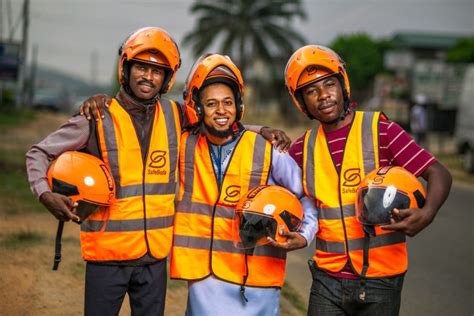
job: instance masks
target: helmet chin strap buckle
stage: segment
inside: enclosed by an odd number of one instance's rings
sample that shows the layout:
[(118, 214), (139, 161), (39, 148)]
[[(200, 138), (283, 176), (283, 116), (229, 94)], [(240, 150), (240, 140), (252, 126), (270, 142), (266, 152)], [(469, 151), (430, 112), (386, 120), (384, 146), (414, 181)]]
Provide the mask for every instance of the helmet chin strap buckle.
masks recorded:
[(341, 114), (339, 118), (339, 121), (343, 121), (351, 111), (351, 107), (349, 105), (349, 100), (344, 100), (344, 108), (342, 113)]
[(363, 225), (363, 229), (365, 233), (372, 237), (375, 237), (376, 236), (376, 232), (375, 227), (374, 225)]

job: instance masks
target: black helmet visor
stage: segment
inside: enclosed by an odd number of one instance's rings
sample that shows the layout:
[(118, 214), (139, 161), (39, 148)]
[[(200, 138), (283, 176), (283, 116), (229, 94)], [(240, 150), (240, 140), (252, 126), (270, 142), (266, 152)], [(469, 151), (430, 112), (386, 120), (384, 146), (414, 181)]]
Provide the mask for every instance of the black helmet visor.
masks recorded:
[(410, 199), (405, 193), (398, 190), (393, 186), (387, 187), (369, 187), (363, 188), (361, 193), (357, 202), (358, 204), (359, 212), (357, 215), (357, 220), (364, 225), (382, 225), (389, 224), (392, 217), (392, 212), (394, 208), (401, 209), (409, 208), (410, 204)]
[(238, 212), (235, 217), (234, 226), (234, 243), (237, 248), (244, 249), (249, 249), (261, 245), (267, 244), (268, 242), (267, 237), (275, 238), (277, 229), (277, 223), (273, 218), (260, 214), (245, 212)]

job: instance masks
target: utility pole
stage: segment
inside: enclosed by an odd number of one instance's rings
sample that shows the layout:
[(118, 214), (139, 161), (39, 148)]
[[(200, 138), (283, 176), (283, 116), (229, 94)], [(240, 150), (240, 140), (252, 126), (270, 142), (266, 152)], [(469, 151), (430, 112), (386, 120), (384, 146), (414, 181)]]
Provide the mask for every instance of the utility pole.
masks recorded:
[(30, 74), (29, 83), (27, 91), (26, 105), (30, 108), (31, 108), (33, 97), (35, 94), (36, 84), (35, 86), (37, 70), (38, 48), (38, 44), (34, 44), (32, 48), (31, 69)]
[[(0, 0), (0, 40), (4, 39), (3, 38), (3, 28), (4, 20), (5, 18), (3, 17), (5, 10), (3, 7), (3, 0)], [(0, 101), (1, 103), (1, 99)]]
[(91, 75), (91, 81), (90, 83), (95, 86), (97, 84), (98, 68), (98, 53), (96, 49), (95, 49), (91, 52), (90, 59), (90, 63), (91, 69), (90, 67)]
[[(3, 23), (4, 19), (3, 14), (4, 11), (3, 6), (3, 0), (0, 0), (0, 39), (0, 43), (3, 39)], [(4, 109), (3, 108), (3, 104), (4, 86), (3, 80), (0, 80), (0, 110)]]
[(22, 42), (20, 54), (20, 81), (19, 79), (20, 85), (20, 90), (21, 94), (19, 99), (21, 104), (16, 105), (22, 107), (26, 105), (28, 93), (28, 73), (27, 62), (28, 40), (29, 16), (29, 0), (24, 0), (23, 7), (23, 14), (22, 37)]
[[(26, 52), (28, 41), (29, 7), (29, 0), (24, 1), (18, 17), (14, 23), (12, 9), (11, 0), (0, 0), (0, 77), (0, 100), (2, 100), (5, 91), (15, 91), (16, 99), (15, 104), (17, 108), (21, 106), (24, 96), (23, 86), (24, 86), (23, 78), (27, 78), (26, 69)], [(22, 43), (15, 39), (15, 31), (20, 25), (23, 21), (23, 35)]]

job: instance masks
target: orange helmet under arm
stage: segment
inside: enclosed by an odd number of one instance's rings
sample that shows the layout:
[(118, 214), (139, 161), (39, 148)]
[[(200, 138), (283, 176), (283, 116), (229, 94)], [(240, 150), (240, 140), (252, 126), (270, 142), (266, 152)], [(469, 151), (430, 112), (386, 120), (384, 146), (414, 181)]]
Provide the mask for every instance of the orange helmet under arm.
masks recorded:
[(420, 208), (424, 205), (426, 194), (423, 186), (419, 180), (411, 173), (402, 167), (396, 166), (385, 166), (372, 171), (361, 182), (357, 191), (357, 201), (355, 207), (357, 220), (364, 225), (378, 225), (389, 224), (393, 214), (393, 209)]
[(50, 166), (47, 173), (48, 183), (52, 191), (67, 196), (73, 201), (78, 202), (77, 212), (82, 221), (86, 218), (99, 206), (107, 206), (111, 204), (115, 197), (115, 185), (114, 180), (107, 166), (98, 158), (89, 154), (73, 151), (68, 151), (60, 155)]

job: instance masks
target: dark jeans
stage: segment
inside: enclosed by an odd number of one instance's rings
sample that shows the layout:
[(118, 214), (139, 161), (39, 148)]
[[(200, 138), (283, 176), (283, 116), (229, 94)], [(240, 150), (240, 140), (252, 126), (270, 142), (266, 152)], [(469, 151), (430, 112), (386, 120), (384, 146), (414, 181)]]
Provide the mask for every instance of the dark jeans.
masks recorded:
[(308, 315), (382, 315), (386, 316), (399, 314), (401, 296), (401, 292), (403, 284), (404, 276), (400, 276), (371, 279), (366, 279), (365, 290), (365, 297), (361, 298), (361, 281), (358, 279), (351, 279), (335, 278), (330, 276), (325, 272), (317, 268), (311, 259), (309, 263), (313, 279), (309, 302)]
[(88, 262), (86, 268), (85, 304), (83, 313), (87, 316), (99, 316), (118, 315), (126, 292), (129, 296), (132, 315), (164, 315), (164, 313), (167, 278), (166, 259), (155, 263), (143, 266), (114, 266), (100, 265)]

